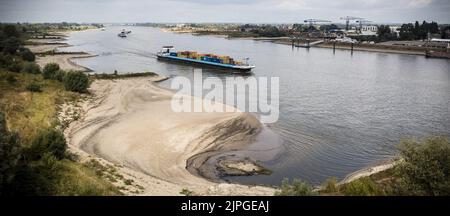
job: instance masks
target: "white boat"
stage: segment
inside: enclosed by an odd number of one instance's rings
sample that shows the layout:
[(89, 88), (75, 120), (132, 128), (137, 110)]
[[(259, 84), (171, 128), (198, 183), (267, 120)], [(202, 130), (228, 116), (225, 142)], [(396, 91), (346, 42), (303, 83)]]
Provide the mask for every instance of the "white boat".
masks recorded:
[(123, 31), (117, 35), (122, 38), (128, 37), (127, 36), (127, 34)]

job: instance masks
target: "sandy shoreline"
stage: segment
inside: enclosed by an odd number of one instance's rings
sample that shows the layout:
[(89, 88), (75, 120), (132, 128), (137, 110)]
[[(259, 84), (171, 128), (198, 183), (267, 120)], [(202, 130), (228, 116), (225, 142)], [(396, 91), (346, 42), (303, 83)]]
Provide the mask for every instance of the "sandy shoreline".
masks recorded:
[(212, 182), (192, 174), (187, 169), (188, 165), (195, 168), (201, 165), (205, 158), (201, 157), (194, 159), (193, 163), (187, 164), (188, 160), (205, 152), (214, 151), (224, 151), (241, 148), (250, 142), (259, 131), (260, 125), (259, 121), (251, 115), (237, 111), (230, 113), (176, 113), (171, 110), (170, 105), (173, 92), (156, 86), (152, 83), (162, 77), (140, 77), (112, 80), (96, 80), (90, 88), (91, 96), (80, 105), (81, 118), (69, 125), (65, 132), (71, 149), (79, 155), (84, 155), (83, 159), (96, 158), (104, 163), (113, 164), (120, 168), (121, 174), (133, 179), (138, 184), (144, 188), (139, 195), (178, 195), (181, 190), (185, 188), (199, 195), (274, 195), (275, 189), (267, 187)]
[(27, 42), (31, 43), (25, 46), (25, 47), (29, 49), (36, 54), (36, 63), (42, 68), (49, 63), (55, 63), (59, 64), (60, 68), (64, 70), (70, 70), (86, 72), (91, 72), (92, 70), (88, 68), (75, 63), (73, 60), (79, 58), (87, 58), (95, 56), (87, 53), (77, 52), (70, 53), (64, 52), (59, 52), (58, 48), (68, 47), (72, 46), (64, 42), (66, 37), (73, 32), (61, 32), (57, 33), (59, 38), (57, 39), (52, 38), (48, 39), (31, 39)]
[(338, 183), (340, 184), (345, 184), (364, 177), (370, 176), (377, 173), (393, 168), (397, 163), (394, 159), (389, 159), (391, 160), (381, 161), (379, 162), (374, 165), (361, 169), (346, 176), (343, 180)]

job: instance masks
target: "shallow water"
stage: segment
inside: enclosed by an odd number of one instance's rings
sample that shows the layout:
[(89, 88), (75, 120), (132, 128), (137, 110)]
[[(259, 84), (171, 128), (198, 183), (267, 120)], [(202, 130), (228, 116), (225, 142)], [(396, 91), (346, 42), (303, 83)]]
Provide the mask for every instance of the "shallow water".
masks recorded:
[[(250, 57), (252, 63), (256, 65), (253, 76), (280, 76), (280, 118), (278, 122), (266, 126), (279, 136), (284, 147), (283, 154), (262, 164), (275, 172), (269, 176), (233, 177), (228, 179), (239, 182), (258, 184), (279, 184), (284, 177), (299, 178), (317, 184), (332, 176), (342, 178), (350, 173), (395, 155), (395, 144), (403, 138), (421, 138), (431, 135), (450, 135), (450, 61), (443, 59), (427, 59), (422, 56), (356, 51), (352, 55), (350, 51), (317, 48), (305, 49), (265, 42), (238, 39), (230, 40), (217, 37), (167, 33), (155, 28), (139, 27), (125, 27), (133, 32), (126, 38), (120, 38), (115, 35), (124, 27), (107, 27), (105, 31), (95, 30), (75, 33), (68, 39), (68, 43), (75, 46), (63, 50), (84, 51), (100, 56), (75, 61), (100, 73), (111, 73), (116, 69), (119, 73), (153, 71), (163, 75), (184, 76), (192, 78), (192, 66), (183, 65), (157, 61), (154, 55), (164, 45), (173, 45), (179, 50), (196, 50), (200, 52), (224, 54), (239, 58)], [(203, 72), (203, 77), (214, 76), (223, 77), (232, 76), (217, 72), (213, 69), (208, 69)], [(166, 87), (170, 86), (170, 80), (161, 84)]]

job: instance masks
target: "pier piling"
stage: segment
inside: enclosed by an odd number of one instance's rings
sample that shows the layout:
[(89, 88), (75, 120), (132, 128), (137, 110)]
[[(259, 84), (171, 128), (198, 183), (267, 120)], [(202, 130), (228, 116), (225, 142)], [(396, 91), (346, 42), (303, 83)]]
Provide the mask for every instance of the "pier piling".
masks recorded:
[(333, 42), (333, 54), (335, 54), (336, 44), (336, 42)]

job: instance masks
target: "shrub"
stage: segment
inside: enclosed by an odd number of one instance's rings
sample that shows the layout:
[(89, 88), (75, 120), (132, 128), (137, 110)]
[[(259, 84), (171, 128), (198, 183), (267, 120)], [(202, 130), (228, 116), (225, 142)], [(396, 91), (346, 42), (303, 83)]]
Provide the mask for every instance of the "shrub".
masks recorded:
[(189, 190), (190, 189), (185, 188), (184, 187), (180, 193), (181, 194), (187, 196), (193, 196), (196, 194), (194, 192)]
[(336, 178), (332, 177), (333, 178), (330, 178), (324, 183), (323, 188), (323, 192), (330, 193), (335, 193), (339, 191), (338, 183)]
[(69, 91), (80, 92), (86, 92), (88, 87), (89, 87), (89, 77), (85, 74), (82, 72), (74, 72), (72, 71), (67, 73), (64, 79), (64, 83), (65, 89)]
[(3, 44), (1, 45), (3, 48), (3, 52), (11, 54), (16, 54), (17, 51), (20, 47), (20, 40), (18, 38), (14, 37), (10, 37), (2, 41), (0, 41)]
[(63, 70), (58, 70), (54, 75), (54, 79), (57, 80), (61, 82), (63, 82), (66, 75), (66, 72)]
[(276, 196), (308, 196), (317, 195), (317, 193), (313, 191), (312, 187), (309, 184), (298, 179), (294, 179), (291, 183), (288, 179), (284, 179), (282, 182), (281, 189), (280, 191), (275, 193)]
[(32, 159), (36, 160), (41, 158), (47, 153), (53, 156), (59, 160), (64, 158), (67, 147), (66, 141), (64, 135), (59, 131), (53, 129), (51, 130), (41, 132), (35, 140), (33, 140), (30, 151)]
[(9, 24), (4, 26), (3, 31), (7, 38), (8, 37), (19, 37), (20, 35), (19, 31), (17, 31), (17, 29), (15, 25)]
[(32, 52), (27, 48), (22, 48), (19, 53), (19, 54), (22, 58), (23, 60), (28, 61), (35, 61), (35, 54)]
[(129, 179), (125, 179), (124, 182), (125, 185), (131, 185), (133, 182), (133, 180)]
[(13, 59), (13, 60), (10, 64), (6, 66), (6, 69), (13, 72), (20, 72), (22, 69), (22, 64), (18, 61), (15, 59)]
[(7, 130), (6, 123), (5, 115), (0, 111), (0, 196), (2, 195), (11, 193), (13, 183), (15, 178), (18, 171), (20, 159), (22, 156), (22, 151), (20, 139), (16, 133), (12, 133)]
[(34, 82), (31, 82), (33, 83), (29, 83), (26, 87), (26, 90), (33, 92), (41, 92), (41, 86), (38, 84)]
[(398, 165), (397, 170), (402, 182), (402, 187), (405, 187), (406, 191), (414, 195), (450, 195), (450, 143), (448, 139), (444, 137), (433, 137), (426, 139), (420, 143), (413, 140), (402, 141), (399, 147), (401, 157), (403, 161)]
[(372, 181), (370, 177), (365, 177), (358, 179), (348, 183), (344, 185), (340, 188), (340, 193), (341, 191), (344, 195), (353, 196), (371, 196), (384, 195), (383, 191), (378, 187), (374, 181)]
[(17, 81), (17, 79), (12, 74), (8, 74), (6, 77), (6, 81), (10, 84), (16, 83)]
[(45, 65), (43, 69), (43, 78), (46, 79), (54, 79), (55, 75), (55, 74), (60, 68), (58, 64), (54, 63), (49, 63)]
[(8, 66), (12, 64), (14, 60), (13, 61), (13, 56), (8, 54), (4, 54), (0, 52), (0, 67), (3, 68), (8, 68)]
[(40, 69), (39, 65), (35, 64), (37, 63), (27, 62), (24, 66), (22, 70), (24, 72), (33, 74), (37, 74), (41, 73), (41, 69)]

